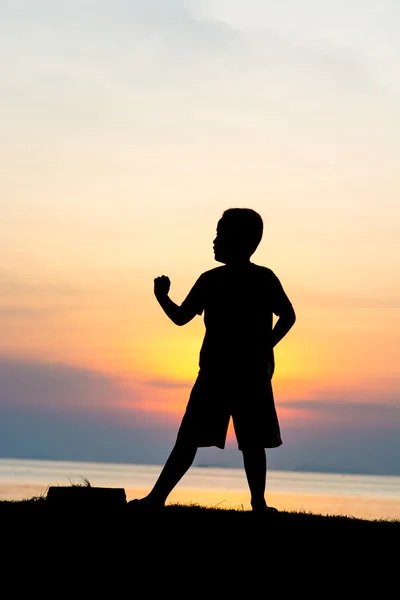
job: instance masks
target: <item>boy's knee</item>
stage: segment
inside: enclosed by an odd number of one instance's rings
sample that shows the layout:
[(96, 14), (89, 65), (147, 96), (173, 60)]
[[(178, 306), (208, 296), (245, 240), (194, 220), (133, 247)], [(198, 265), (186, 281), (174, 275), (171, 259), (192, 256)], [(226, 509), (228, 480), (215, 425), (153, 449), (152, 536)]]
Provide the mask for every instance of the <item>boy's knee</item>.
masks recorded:
[(184, 452), (196, 452), (198, 448), (197, 444), (189, 440), (181, 439), (177, 438), (174, 448), (175, 449)]

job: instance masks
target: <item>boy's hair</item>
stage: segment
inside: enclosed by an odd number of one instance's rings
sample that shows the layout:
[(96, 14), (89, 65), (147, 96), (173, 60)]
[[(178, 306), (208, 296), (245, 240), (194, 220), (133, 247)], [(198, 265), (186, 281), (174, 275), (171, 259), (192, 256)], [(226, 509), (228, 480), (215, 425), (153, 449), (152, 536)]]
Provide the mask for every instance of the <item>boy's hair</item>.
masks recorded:
[(252, 209), (246, 208), (231, 208), (224, 211), (222, 217), (223, 224), (227, 226), (231, 232), (237, 234), (237, 241), (241, 248), (250, 256), (254, 253), (262, 238), (263, 232), (263, 222), (262, 218), (257, 212)]

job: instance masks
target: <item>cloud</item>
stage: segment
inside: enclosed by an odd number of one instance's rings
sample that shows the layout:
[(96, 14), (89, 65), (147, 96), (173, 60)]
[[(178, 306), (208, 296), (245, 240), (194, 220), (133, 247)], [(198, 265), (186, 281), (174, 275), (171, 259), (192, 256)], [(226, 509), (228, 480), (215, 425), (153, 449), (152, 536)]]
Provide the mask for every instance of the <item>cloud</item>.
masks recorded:
[(148, 380), (142, 381), (143, 385), (157, 388), (168, 389), (185, 389), (193, 387), (193, 382), (180, 381), (176, 381), (164, 379), (157, 379), (153, 378)]
[[(382, 64), (373, 54), (367, 55), (354, 44), (339, 43), (337, 39), (317, 39), (312, 26), (306, 39), (299, 38), (295, 31), (286, 31), (279, 20), (270, 26), (261, 19), (259, 31), (242, 29), (213, 15), (197, 17), (196, 3), (154, 0), (146, 4), (140, 0), (98, 3), (73, 1), (63, 4), (37, 1), (21, 2), (17, 11), (9, 2), (3, 9), (3, 20), (10, 26), (3, 31), (4, 56), (12, 57), (3, 66), (2, 94), (11, 115), (9, 137), (19, 128), (24, 136), (32, 129), (32, 138), (36, 141), (38, 122), (42, 135), (54, 136), (55, 128), (62, 130), (65, 149), (69, 143), (74, 152), (84, 152), (86, 143), (95, 156), (103, 147), (130, 148), (140, 146), (141, 153), (155, 155), (155, 145), (174, 140), (175, 147), (209, 147), (210, 138), (217, 147), (243, 148), (244, 157), (258, 148), (265, 152), (273, 138), (273, 147), (298, 160), (318, 162), (337, 158), (338, 151), (350, 153), (356, 145), (358, 155), (374, 145), (364, 143), (373, 130), (365, 125), (378, 117), (387, 139), (393, 135), (392, 112), (381, 94), (382, 83), (375, 76)], [(350, 126), (354, 132), (351, 143), (343, 144), (343, 131)], [(77, 149), (76, 136), (81, 140)]]
[(278, 450), (268, 452), (270, 469), (301, 470), (317, 470), (343, 472), (400, 475), (400, 441), (398, 433), (398, 427), (383, 429), (371, 423), (366, 428), (354, 426), (343, 427), (339, 425), (330, 429), (319, 427), (316, 423), (307, 427), (292, 425), (283, 425), (281, 429), (283, 444)]
[(57, 459), (64, 460), (118, 462), (161, 463), (166, 459), (176, 434), (176, 424), (173, 419), (164, 418), (162, 414), (148, 413), (138, 408), (141, 397), (140, 385), (134, 381), (111, 376), (92, 370), (59, 363), (44, 363), (27, 360), (12, 360), (2, 358), (0, 362), (0, 457)]
[[(154, 388), (167, 391), (176, 387), (176, 382), (160, 379), (143, 382), (122, 379), (91, 370), (62, 364), (16, 361), (1, 359), (0, 365), (0, 457), (155, 464), (164, 464), (174, 443), (179, 424), (179, 417), (168, 418), (161, 410), (149, 413), (144, 410), (149, 401), (149, 389)], [(398, 433), (400, 426), (399, 405), (390, 402), (357, 404), (326, 398), (319, 400), (300, 400), (295, 403), (282, 403), (278, 408), (294, 409), (294, 416), (281, 418), (281, 426), (284, 443), (281, 448), (268, 452), (269, 469), (294, 469), (308, 465), (342, 471), (400, 474), (400, 440)], [(242, 458), (234, 438), (223, 451), (212, 448), (199, 450), (196, 462), (242, 468)], [(303, 413), (306, 418), (296, 419), (298, 413)], [(178, 386), (186, 386), (185, 382), (178, 382)]]
[[(80, 2), (76, 0), (68, 3), (22, 2), (18, 11), (12, 8), (3, 9), (2, 20), (7, 24), (0, 39), (0, 86), (3, 100), (13, 118), (6, 125), (11, 148), (16, 134), (24, 137), (26, 158), (32, 161), (32, 146), (38, 135), (54, 143), (54, 137), (63, 136), (63, 143), (51, 160), (68, 149), (85, 156), (89, 147), (94, 157), (116, 145), (108, 161), (108, 170), (126, 144), (130, 148), (141, 145), (141, 153), (146, 152), (143, 143), (151, 143), (151, 154), (155, 155), (154, 144), (170, 138), (187, 138), (186, 129), (177, 126), (184, 114), (191, 122), (193, 108), (204, 107), (207, 113), (210, 97), (221, 105), (231, 96), (233, 84), (237, 93), (241, 88), (231, 76), (243, 54), (241, 36), (226, 24), (196, 20), (184, 2), (144, 2), (137, 0), (130, 3), (122, 1), (104, 2), (94, 9), (92, 2)], [(10, 162), (8, 149), (3, 158)]]
[(112, 418), (111, 412), (106, 419), (97, 413), (89, 414), (85, 413), (79, 414), (55, 413), (40, 409), (26, 409), (22, 412), (14, 409), (0, 407), (0, 456), (4, 458), (30, 458), (54, 460), (67, 460), (101, 462), (119, 462), (147, 464), (161, 464), (165, 461), (172, 446), (176, 432), (168, 423), (161, 426), (157, 422), (150, 424), (141, 418), (126, 414), (124, 419)]
[(35, 281), (33, 277), (28, 278), (2, 271), (0, 274), (0, 292), (1, 298), (31, 295), (35, 295), (40, 298), (50, 295), (56, 295), (65, 298), (73, 298), (82, 294), (82, 289), (75, 285), (64, 283), (50, 283), (42, 281)]
[(3, 320), (3, 324), (7, 325), (9, 319), (43, 319), (61, 315), (68, 312), (90, 308), (91, 310), (102, 305), (102, 300), (111, 290), (105, 286), (92, 287), (86, 280), (81, 286), (62, 281), (51, 283), (40, 278), (36, 279), (34, 275), (25, 273), (11, 275), (5, 272), (0, 272), (0, 321)]
[(60, 313), (60, 311), (56, 309), (47, 309), (41, 308), (23, 307), (19, 308), (11, 306), (2, 306), (0, 309), (0, 320), (3, 318), (21, 318), (26, 319), (35, 318), (45, 318), (49, 316), (53, 316)]
[(101, 409), (115, 407), (124, 402), (128, 396), (136, 397), (132, 388), (127, 392), (124, 381), (89, 369), (81, 368), (66, 364), (47, 362), (36, 362), (28, 360), (8, 360), (4, 358), (0, 360), (0, 407), (10, 407), (24, 409), (46, 409), (52, 412), (84, 411), (90, 409)]
[(40, 281), (35, 281), (34, 277), (23, 275), (11, 275), (5, 272), (0, 272), (0, 319), (17, 318), (32, 319), (52, 317), (72, 308), (81, 307), (84, 303), (88, 303), (86, 290), (84, 301), (82, 294), (82, 289), (77, 286), (64, 283), (51, 283)]
[[(50, 66), (56, 64), (52, 58), (61, 59), (63, 55), (66, 59), (63, 65), (67, 72), (72, 65), (79, 76), (79, 65), (73, 62), (74, 57), (84, 62), (91, 63), (97, 74), (105, 67), (116, 61), (127, 67), (135, 65), (148, 68), (153, 61), (165, 64), (172, 58), (179, 62), (185, 62), (195, 54), (203, 56), (222, 49), (225, 44), (230, 45), (241, 37), (230, 27), (222, 22), (196, 19), (187, 2), (172, 0), (151, 0), (144, 3), (140, 0), (107, 2), (96, 3), (95, 11), (91, 0), (77, 0), (62, 4), (27, 0), (21, 3), (18, 12), (9, 5), (9, 9), (3, 8), (3, 20), (10, 23), (9, 34), (3, 31), (10, 49), (18, 54), (24, 44), (31, 44), (44, 50), (50, 41), (54, 51), (51, 56), (48, 49), (37, 55), (37, 65)], [(17, 44), (18, 37), (23, 31), (27, 35)]]
[(398, 433), (400, 429), (400, 398), (398, 385), (388, 392), (354, 390), (338, 392), (326, 390), (325, 394), (320, 390), (312, 400), (297, 400), (293, 402), (281, 402), (278, 407), (287, 410), (281, 417), (281, 427), (284, 443), (281, 451), (272, 454), (271, 468), (295, 470), (312, 470), (400, 475), (400, 439)]
[(340, 398), (336, 401), (330, 400), (301, 400), (293, 402), (284, 402), (279, 404), (282, 407), (288, 408), (295, 412), (304, 412), (308, 414), (312, 422), (314, 416), (318, 419), (319, 426), (328, 429), (339, 424), (344, 428), (368, 429), (372, 427), (375, 428), (400, 430), (400, 395), (397, 395), (397, 403), (390, 403), (384, 402), (378, 403), (354, 402), (343, 402)]
[[(141, 375), (121, 377), (95, 370), (61, 362), (37, 361), (28, 358), (19, 360), (0, 356), (0, 411), (15, 410), (23, 416), (25, 412), (38, 411), (43, 413), (73, 415), (84, 418), (89, 415), (98, 420), (134, 425), (135, 427), (154, 428), (176, 426), (176, 414), (171, 408), (171, 400), (168, 396), (168, 390), (186, 388), (191, 384), (160, 379), (142, 380)], [(155, 394), (150, 393), (151, 387), (160, 390)]]

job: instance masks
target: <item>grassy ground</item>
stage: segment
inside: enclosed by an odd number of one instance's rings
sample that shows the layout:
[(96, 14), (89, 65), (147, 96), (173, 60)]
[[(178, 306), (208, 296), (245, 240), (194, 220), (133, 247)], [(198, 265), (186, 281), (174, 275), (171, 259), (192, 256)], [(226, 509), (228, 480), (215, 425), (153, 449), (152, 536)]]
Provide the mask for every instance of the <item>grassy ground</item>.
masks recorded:
[(16, 502), (0, 501), (0, 521), (2, 528), (2, 547), (19, 548), (19, 560), (25, 556), (31, 565), (36, 556), (46, 566), (58, 556), (58, 564), (66, 567), (65, 577), (88, 571), (95, 564), (96, 582), (107, 573), (116, 582), (135, 588), (140, 581), (155, 593), (149, 597), (166, 593), (176, 595), (178, 590), (193, 589), (197, 594), (184, 594), (186, 598), (201, 596), (211, 598), (222, 594), (254, 596), (260, 587), (271, 586), (283, 599), (293, 594), (309, 596), (312, 588), (320, 592), (319, 597), (328, 597), (335, 586), (342, 587), (341, 597), (360, 597), (361, 591), (369, 597), (374, 586), (379, 585), (379, 598), (397, 570), (400, 521), (368, 521), (342, 516), (326, 516), (295, 512), (261, 515), (245, 511), (187, 505), (172, 505), (157, 513), (135, 512), (126, 504), (110, 507), (99, 504), (50, 505), (45, 497)]
[(327, 516), (301, 512), (284, 512), (262, 515), (254, 514), (250, 511), (218, 508), (208, 508), (195, 505), (169, 505), (160, 513), (136, 511), (130, 508), (129, 504), (119, 503), (114, 506), (100, 503), (70, 503), (50, 505), (45, 496), (21, 501), (0, 501), (0, 518), (4, 525), (15, 527), (21, 526), (34, 528), (65, 524), (73, 522), (83, 524), (88, 528), (93, 528), (100, 518), (103, 528), (112, 527), (114, 523), (123, 523), (126, 531), (131, 531), (140, 543), (144, 543), (148, 537), (160, 535), (164, 539), (168, 537), (172, 546), (179, 540), (187, 544), (203, 545), (231, 538), (251, 549), (258, 541), (266, 548), (281, 543), (292, 545), (299, 539), (307, 546), (313, 543), (333, 543), (339, 540), (342, 546), (346, 539), (346, 546), (362, 547), (365, 541), (381, 544), (390, 544), (396, 540), (400, 543), (400, 521), (381, 520), (371, 521), (344, 516)]

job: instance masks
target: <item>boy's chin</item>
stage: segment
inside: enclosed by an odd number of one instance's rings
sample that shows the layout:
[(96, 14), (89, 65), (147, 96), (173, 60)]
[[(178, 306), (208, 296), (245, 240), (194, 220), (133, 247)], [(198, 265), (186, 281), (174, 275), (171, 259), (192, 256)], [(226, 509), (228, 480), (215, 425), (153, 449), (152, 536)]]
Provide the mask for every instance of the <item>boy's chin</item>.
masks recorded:
[(221, 263), (226, 264), (226, 260), (222, 257), (216, 253), (214, 253), (214, 259), (216, 262), (220, 262)]

